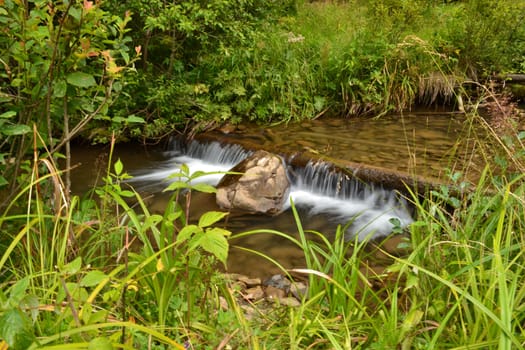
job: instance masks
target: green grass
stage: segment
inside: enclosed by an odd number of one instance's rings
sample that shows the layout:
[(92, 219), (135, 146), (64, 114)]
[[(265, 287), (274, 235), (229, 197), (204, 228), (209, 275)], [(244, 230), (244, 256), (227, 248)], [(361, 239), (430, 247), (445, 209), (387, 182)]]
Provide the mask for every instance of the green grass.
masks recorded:
[[(476, 139), (476, 147), (485, 163), (476, 184), (457, 184), (427, 193), (423, 199), (415, 192), (410, 198), (418, 215), (409, 230), (410, 249), (406, 256), (391, 256), (386, 270), (375, 273), (366, 268), (369, 251), (365, 242), (345, 242), (342, 226), (329, 241), (322, 232), (305, 232), (296, 213), (299, 240), (279, 231), (259, 230), (235, 235), (269, 234), (288, 238), (305, 252), (305, 269), (282, 272), (307, 275), (310, 291), (299, 307), (260, 308), (257, 318), (247, 319), (239, 295), (216, 270), (227, 258), (230, 233), (217, 225), (224, 213), (208, 212), (195, 222), (187, 222), (192, 203), (182, 194), (213, 189), (190, 182), (201, 175), (184, 167), (168, 190), (172, 195), (163, 215), (151, 213), (141, 195), (126, 186), (122, 163), (110, 160), (103, 186), (95, 190), (90, 198), (69, 197), (52, 157), (35, 158), (19, 181), (25, 184), (0, 216), (0, 336), (10, 349), (120, 348), (183, 349), (186, 342), (195, 348), (304, 349), (514, 349), (525, 345), (525, 261), (524, 256), (525, 202), (523, 133), (508, 129), (503, 137), (480, 117), (472, 114), (467, 122), (484, 124), (491, 139)], [(339, 3), (301, 3), (297, 15), (282, 17), (278, 24), (253, 33), (253, 46), (198, 58), (204, 65), (154, 88), (167, 101), (165, 114), (175, 105), (182, 116), (187, 112), (194, 122), (255, 120), (270, 123), (314, 118), (330, 113), (347, 116), (363, 113), (380, 113), (408, 108), (418, 99), (427, 103), (468, 93), (462, 86), (463, 79), (476, 79), (492, 73), (523, 69), (522, 19), (523, 2), (481, 0), (443, 5), (390, 0), (385, 8), (382, 1), (350, 1)], [(491, 90), (478, 83), (481, 98), (468, 101), (473, 107), (496, 98)]]
[[(519, 159), (509, 149), (520, 150), (520, 138), (514, 138), (514, 143), (498, 138), (493, 141), (500, 146), (501, 170), (492, 165), (485, 168), (475, 186), (455, 185), (468, 191), (434, 190), (422, 198), (415, 194), (411, 197), (417, 213), (416, 221), (410, 226), (407, 255), (391, 256), (383, 271), (367, 270), (370, 251), (365, 242), (344, 241), (344, 227), (339, 228), (331, 241), (320, 232), (304, 232), (299, 215), (294, 211), (300, 238), (295, 239), (282, 232), (263, 230), (240, 233), (235, 236), (259, 234), (278, 235), (289, 239), (305, 252), (305, 268), (282, 273), (303, 274), (308, 280), (308, 293), (299, 307), (276, 307), (269, 309), (252, 304), (259, 316), (247, 319), (238, 292), (230, 287), (215, 268), (227, 255), (226, 231), (215, 229), (215, 223), (225, 215), (213, 212), (203, 215), (195, 224), (184, 221), (192, 202), (180, 206), (181, 190), (191, 188), (189, 180), (202, 175), (183, 168), (170, 189), (174, 194), (164, 214), (151, 214), (140, 196), (122, 182), (126, 177), (118, 160), (107, 172), (106, 185), (96, 190), (100, 200), (72, 198), (66, 206), (60, 198), (61, 188), (55, 167), (41, 159), (37, 164), (47, 164), (43, 175), (37, 166), (31, 169), (33, 180), (19, 195), (0, 219), (3, 248), (1, 257), (0, 332), (11, 348), (86, 348), (107, 342), (119, 348), (181, 348), (186, 341), (198, 348), (215, 348), (221, 343), (241, 348), (260, 349), (282, 348), (363, 349), (518, 348), (524, 344), (525, 260), (523, 251), (525, 220), (524, 200), (525, 190)], [(54, 190), (59, 186), (53, 201), (42, 191), (46, 188)], [(199, 185), (192, 190), (213, 190)], [(219, 301), (224, 300), (228, 306), (225, 310)], [(486, 158), (494, 158), (487, 150)]]

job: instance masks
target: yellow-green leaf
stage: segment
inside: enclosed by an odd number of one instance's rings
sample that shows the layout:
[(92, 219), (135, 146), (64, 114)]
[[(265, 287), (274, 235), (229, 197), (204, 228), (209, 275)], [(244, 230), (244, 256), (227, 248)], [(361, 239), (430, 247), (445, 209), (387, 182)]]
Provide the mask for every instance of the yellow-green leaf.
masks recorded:
[(229, 246), (227, 241), (221, 229), (212, 229), (208, 230), (200, 240), (200, 244), (203, 249), (212, 254), (220, 261), (225, 265), (227, 260)]
[(205, 213), (200, 217), (198, 225), (199, 227), (204, 228), (210, 226), (223, 219), (229, 213), (225, 212), (214, 211), (210, 211)]

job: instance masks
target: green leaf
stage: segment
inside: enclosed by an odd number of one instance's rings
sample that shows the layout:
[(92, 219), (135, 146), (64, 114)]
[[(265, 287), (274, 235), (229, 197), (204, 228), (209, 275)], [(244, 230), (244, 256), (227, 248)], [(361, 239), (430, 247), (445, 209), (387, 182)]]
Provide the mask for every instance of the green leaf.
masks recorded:
[(26, 276), (18, 281), (11, 287), (9, 297), (10, 301), (13, 305), (11, 306), (18, 306), (18, 304), (24, 297), (26, 293), (26, 291), (29, 285), (29, 278)]
[(191, 178), (192, 180), (200, 177), (208, 175), (209, 173), (199, 170), (196, 171), (191, 174), (190, 180)]
[(98, 285), (100, 283), (107, 278), (107, 275), (101, 271), (97, 270), (94, 270), (89, 272), (84, 276), (80, 282), (80, 286), (89, 287)]
[(115, 173), (117, 176), (121, 174), (123, 169), (123, 164), (119, 158), (115, 163), (114, 166)]
[(221, 220), (226, 216), (229, 214), (227, 212), (211, 211), (210, 211), (205, 213), (200, 217), (198, 225), (199, 227), (204, 228), (212, 225), (217, 222)]
[(125, 119), (127, 123), (145, 123), (145, 120), (142, 118), (134, 115), (130, 115)]
[(185, 175), (188, 176), (189, 176), (189, 166), (188, 168), (187, 164), (182, 164), (180, 167), (181, 172)]
[(90, 341), (88, 346), (88, 350), (110, 350), (114, 349), (114, 348), (111, 342), (108, 338), (104, 337), (97, 337), (99, 338), (95, 338)]
[(82, 15), (82, 9), (79, 7), (71, 7), (69, 10), (69, 15), (79, 22), (80, 22)]
[(222, 229), (214, 228), (206, 231), (205, 235), (201, 238), (200, 243), (203, 249), (212, 254), (220, 261), (225, 265), (227, 259), (229, 246)]
[(7, 136), (21, 135), (24, 134), (28, 133), (32, 130), (29, 126), (20, 124), (15, 124), (17, 125), (8, 125), (3, 127), (1, 133)]
[(157, 214), (154, 214), (150, 216), (147, 216), (142, 229), (145, 230), (157, 225), (157, 224), (163, 220), (163, 218), (162, 216)]
[(74, 72), (69, 74), (66, 78), (67, 82), (71, 85), (79, 87), (90, 87), (96, 85), (96, 82), (93, 76), (89, 74), (81, 72)]
[(124, 60), (126, 65), (129, 64), (130, 58), (129, 59), (129, 54), (125, 51), (123, 50), (121, 50), (119, 51), (121, 55)]
[(20, 301), (19, 305), (22, 310), (29, 310), (33, 322), (36, 322), (38, 318), (39, 312), (39, 300), (37, 296), (33, 295), (27, 295)]
[(15, 111), (8, 111), (6, 112), (5, 112), (1, 114), (0, 113), (0, 118), (3, 119), (11, 118), (12, 117), (16, 115), (18, 113)]
[(76, 259), (69, 263), (64, 266), (61, 270), (61, 272), (67, 274), (71, 275), (76, 273), (80, 270), (82, 262), (82, 261), (81, 257), (77, 257)]
[(93, 312), (89, 315), (88, 321), (87, 323), (89, 324), (93, 324), (102, 323), (106, 320), (107, 320), (109, 312), (107, 311), (109, 310), (99, 310), (101, 311)]
[(217, 190), (214, 186), (204, 183), (200, 183), (193, 185), (190, 187), (194, 190), (204, 193), (216, 193), (217, 191)]
[(61, 79), (62, 80), (58, 80), (54, 86), (53, 91), (53, 96), (57, 98), (61, 98), (65, 96), (67, 91), (67, 85), (66, 81)]
[(403, 291), (406, 291), (418, 285), (419, 279), (417, 275), (412, 273), (410, 273), (407, 275), (405, 287)]
[(135, 196), (135, 193), (129, 190), (124, 190), (120, 192), (119, 191), (120, 196), (127, 198), (130, 198)]
[(19, 309), (12, 309), (6, 311), (0, 318), (0, 339), (3, 339), (8, 345), (10, 350), (27, 349), (33, 342), (35, 338), (31, 321), (29, 317)]
[(184, 189), (189, 187), (187, 183), (185, 182), (180, 181), (176, 181), (167, 186), (163, 191), (175, 191), (180, 189)]
[(177, 235), (176, 243), (181, 243), (187, 241), (191, 236), (193, 234), (197, 232), (200, 232), (201, 230), (198, 226), (194, 225), (186, 225)]
[(9, 182), (4, 178), (6, 177), (0, 176), (0, 187), (7, 185)]

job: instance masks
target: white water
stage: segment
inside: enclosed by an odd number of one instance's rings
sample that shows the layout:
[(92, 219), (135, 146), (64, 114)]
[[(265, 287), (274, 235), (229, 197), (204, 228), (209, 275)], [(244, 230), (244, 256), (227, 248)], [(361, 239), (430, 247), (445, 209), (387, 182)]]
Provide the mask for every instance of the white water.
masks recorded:
[[(405, 202), (397, 193), (378, 187), (360, 183), (344, 175), (331, 171), (328, 163), (310, 163), (303, 169), (294, 169), (295, 176), (290, 192), (290, 198), (297, 208), (306, 208), (309, 215), (324, 215), (342, 225), (349, 224), (346, 236), (350, 239), (357, 235), (360, 241), (366, 238), (376, 238), (386, 236), (391, 233), (394, 226), (393, 218), (401, 227), (405, 227), (413, 221)], [(173, 144), (174, 150), (167, 153), (168, 160), (161, 163), (156, 168), (142, 171), (134, 176), (133, 181), (139, 182), (144, 186), (158, 186), (164, 183), (164, 188), (167, 184), (166, 179), (178, 170), (181, 164), (186, 164), (192, 173), (197, 171), (210, 172), (226, 172), (251, 153), (236, 145), (230, 145), (222, 146), (218, 143), (200, 144), (194, 141), (185, 149), (178, 143)], [(205, 182), (216, 186), (223, 174), (215, 174), (197, 178), (194, 182)], [(288, 207), (292, 201), (288, 201)]]

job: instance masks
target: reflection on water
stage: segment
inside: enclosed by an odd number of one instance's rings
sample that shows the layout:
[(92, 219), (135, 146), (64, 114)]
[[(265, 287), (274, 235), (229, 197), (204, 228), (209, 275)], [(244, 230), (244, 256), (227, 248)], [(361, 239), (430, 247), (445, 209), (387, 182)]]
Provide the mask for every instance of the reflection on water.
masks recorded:
[[(236, 139), (253, 142), (271, 151), (293, 152), (306, 150), (333, 158), (374, 165), (435, 178), (444, 176), (446, 168), (454, 166), (463, 169), (473, 153), (468, 131), (463, 120), (459, 117), (414, 115), (401, 118), (384, 118), (377, 120), (358, 120), (326, 119), (264, 129), (254, 126), (244, 126), (232, 133), (217, 135), (223, 138)], [(288, 239), (269, 233), (260, 233), (233, 240), (228, 265), (228, 271), (263, 277), (280, 271), (277, 267), (247, 250), (255, 250), (272, 257), (286, 268), (304, 267), (301, 250)], [(169, 167), (169, 160), (174, 158), (173, 150), (124, 145), (117, 148), (114, 157), (122, 160), (128, 173), (156, 175), (147, 179), (148, 187), (136, 184), (146, 191), (154, 193), (149, 200), (151, 211), (162, 212), (167, 198), (158, 191), (166, 186), (162, 179), (177, 169)], [(72, 171), (74, 191), (78, 193), (86, 192), (107, 168), (107, 148), (77, 147), (74, 151), (74, 160), (83, 164)], [(298, 236), (297, 224), (290, 209), (275, 218), (259, 215), (240, 215), (232, 213), (225, 224), (228, 229), (235, 232), (258, 229), (275, 229), (294, 237)], [(298, 205), (299, 215), (303, 229), (318, 231), (332, 239), (338, 225), (351, 221), (352, 217), (336, 220), (321, 211), (312, 210), (312, 206)], [(191, 200), (193, 223), (201, 213), (210, 210), (218, 210), (213, 196), (194, 193)], [(321, 203), (322, 198), (315, 198), (313, 193), (295, 191), (296, 201)], [(339, 210), (349, 203), (346, 197), (339, 202), (330, 202), (334, 210)], [(468, 168), (468, 172), (475, 174), (475, 168)], [(365, 200), (374, 200), (369, 195)]]
[(293, 151), (309, 151), (333, 159), (362, 163), (405, 172), (431, 178), (441, 178), (446, 175), (446, 169), (451, 168), (469, 172), (475, 177), (477, 170), (473, 168), (464, 169), (466, 165), (471, 165), (474, 148), (474, 136), (482, 131), (467, 122), (462, 115), (451, 115), (407, 114), (409, 115), (384, 117), (377, 119), (323, 119), (263, 129), (255, 126), (246, 126), (223, 137), (231, 139), (249, 140), (265, 149)]

